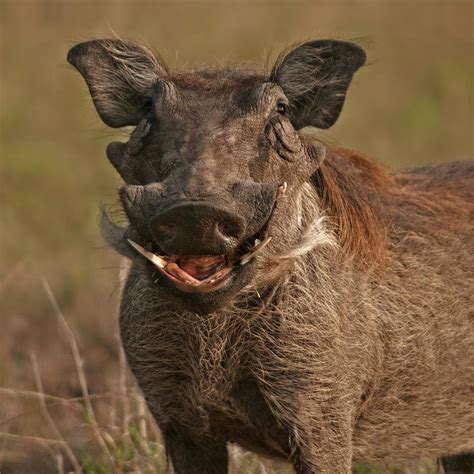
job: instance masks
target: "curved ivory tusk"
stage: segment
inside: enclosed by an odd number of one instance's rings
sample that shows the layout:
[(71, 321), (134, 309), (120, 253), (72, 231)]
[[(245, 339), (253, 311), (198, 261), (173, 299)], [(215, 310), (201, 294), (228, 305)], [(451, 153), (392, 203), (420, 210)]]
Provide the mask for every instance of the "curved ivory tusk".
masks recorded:
[(263, 241), (258, 243), (252, 251), (244, 255), (240, 260), (240, 265), (244, 265), (246, 264), (253, 258), (262, 251), (264, 247), (266, 247), (272, 238), (273, 237), (268, 237)]
[(166, 267), (167, 263), (165, 260), (158, 256), (153, 253), (146, 250), (138, 244), (130, 239), (127, 239), (128, 243), (138, 252), (159, 268), (163, 269)]
[(283, 182), (283, 184), (279, 185), (277, 191), (277, 195), (276, 197), (277, 199), (284, 195), (286, 193), (288, 186), (287, 182)]

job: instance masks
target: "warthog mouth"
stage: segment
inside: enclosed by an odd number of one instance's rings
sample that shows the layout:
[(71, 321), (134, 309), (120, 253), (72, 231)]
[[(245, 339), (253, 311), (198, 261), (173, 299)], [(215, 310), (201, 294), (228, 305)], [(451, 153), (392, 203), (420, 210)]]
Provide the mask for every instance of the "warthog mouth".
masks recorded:
[[(140, 254), (155, 266), (166, 279), (171, 281), (177, 289), (187, 293), (208, 293), (222, 289), (231, 276), (236, 273), (259, 255), (272, 239), (268, 234), (268, 228), (279, 198), (287, 191), (287, 182), (279, 186), (271, 212), (258, 232), (248, 239), (235, 251), (230, 254), (210, 255), (159, 255), (159, 250), (155, 252), (146, 249), (131, 239), (127, 239), (128, 243)], [(149, 249), (154, 249), (151, 243)]]
[(253, 241), (253, 245), (248, 251), (244, 250), (249, 248), (249, 242), (246, 242), (235, 255), (209, 255), (181, 256), (177, 255), (167, 256), (158, 255), (147, 250), (132, 240), (128, 239), (129, 244), (139, 253), (157, 267), (162, 274), (172, 282), (180, 290), (189, 293), (208, 293), (219, 289), (229, 277), (234, 269), (244, 266), (257, 256), (270, 241), (272, 237), (268, 237), (261, 241), (258, 238)]

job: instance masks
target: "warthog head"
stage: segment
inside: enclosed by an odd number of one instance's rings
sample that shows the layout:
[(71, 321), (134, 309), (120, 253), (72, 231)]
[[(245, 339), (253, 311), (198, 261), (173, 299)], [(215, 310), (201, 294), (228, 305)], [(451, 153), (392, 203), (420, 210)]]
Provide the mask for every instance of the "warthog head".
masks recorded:
[(107, 149), (107, 156), (126, 184), (120, 189), (120, 199), (129, 221), (129, 228), (119, 231), (104, 214), (103, 225), (108, 239), (117, 250), (140, 264), (170, 305), (204, 313), (217, 309), (232, 300), (236, 294), (255, 277), (257, 255), (280, 251), (300, 233), (295, 204), (304, 186), (319, 167), (325, 155), (325, 148), (317, 142), (304, 139), (303, 127), (328, 128), (334, 124), (342, 109), (347, 89), (355, 72), (365, 61), (365, 52), (359, 47), (349, 42), (322, 40), (308, 42), (281, 56), (269, 74), (257, 73), (233, 68), (173, 73), (147, 49), (119, 40), (95, 40), (76, 45), (69, 51), (68, 60), (85, 78), (99, 116), (110, 127), (136, 126), (128, 143), (112, 142)]

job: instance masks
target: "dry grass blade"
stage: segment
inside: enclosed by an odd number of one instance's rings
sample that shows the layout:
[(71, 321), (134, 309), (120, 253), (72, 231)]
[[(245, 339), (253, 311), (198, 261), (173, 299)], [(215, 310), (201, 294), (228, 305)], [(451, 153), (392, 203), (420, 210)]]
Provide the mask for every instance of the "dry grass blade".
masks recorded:
[(139, 419), (139, 430), (140, 434), (143, 439), (147, 439), (147, 435), (146, 414), (146, 408), (144, 399), (142, 397), (137, 398), (138, 411)]
[[(0, 438), (5, 446), (8, 440), (12, 441), (16, 443), (26, 442), (28, 444), (39, 444), (50, 453), (52, 457), (55, 457), (61, 453), (58, 453), (58, 448), (67, 449), (67, 444), (60, 440), (56, 440), (52, 439), (34, 436), (22, 435), (6, 433), (0, 433)], [(2, 456), (1, 461), (4, 457), (5, 452), (4, 454), (2, 451)], [(81, 469), (79, 472), (80, 473), (84, 472)], [(60, 473), (63, 474), (64, 470)]]
[(73, 333), (66, 321), (64, 316), (61, 311), (47, 281), (42, 278), (42, 283), (50, 303), (64, 330), (71, 348), (77, 371), (80, 385), (83, 396), (85, 406), (88, 419), (92, 427), (97, 441), (113, 466), (115, 466), (115, 461), (100, 431), (93, 409), (83, 365), (79, 350)]
[(30, 355), (35, 381), (37, 387), (39, 398), (40, 407), (44, 417), (47, 421), (53, 433), (62, 443), (67, 456), (77, 474), (81, 474), (82, 470), (79, 462), (68, 444), (64, 439), (61, 433), (49, 412), (42, 392), (44, 392), (38, 363), (35, 353), (31, 353)]
[[(74, 410), (78, 410), (79, 407), (71, 404), (78, 404), (82, 409), (84, 397), (77, 397), (66, 399), (45, 394), (45, 400), (55, 400), (54, 402), (46, 404), (48, 408), (56, 407), (61, 405)], [(36, 392), (25, 390), (21, 390), (9, 389), (0, 387), (0, 393), (3, 393), (14, 396), (21, 396), (38, 398), (39, 394)], [(42, 409), (34, 409), (19, 413), (9, 418), (6, 418), (0, 425), (0, 427), (24, 416), (36, 413)], [(99, 400), (107, 398), (115, 399), (117, 397), (121, 397), (121, 394), (116, 394), (112, 392), (106, 392), (102, 394), (92, 394), (88, 396), (92, 400)]]
[[(0, 394), (4, 394), (9, 395), (16, 397), (20, 396), (25, 397), (37, 398), (41, 395), (45, 400), (52, 401), (51, 405), (61, 404), (60, 403), (68, 405), (69, 404), (83, 402), (84, 398), (83, 396), (79, 397), (68, 398), (64, 398), (44, 393), (42, 394), (32, 390), (14, 389), (0, 387)], [(103, 399), (108, 398), (121, 397), (122, 395), (115, 392), (102, 392), (104, 393), (89, 394), (89, 398), (92, 400), (97, 399)]]
[(64, 469), (64, 460), (61, 454), (59, 452), (56, 457), (58, 474), (62, 474), (65, 472)]
[[(5, 436), (2, 441), (2, 446), (0, 452), (0, 474), (2, 473), (3, 465), (3, 461), (5, 457), (6, 447), (6, 443), (7, 439)], [(5, 414), (4, 419), (1, 425), (0, 425), (4, 431), (4, 433), (0, 433), (0, 435), (5, 434), (6, 434), (7, 427), (7, 423), (5, 421), (7, 418), (7, 414)]]
[(119, 375), (119, 380), (120, 392), (122, 396), (123, 404), (123, 432), (128, 434), (128, 421), (130, 417), (130, 401), (128, 397), (127, 388), (127, 370), (124, 350), (120, 349), (119, 354), (120, 354), (119, 367), (120, 370)]
[(11, 389), (3, 387), (0, 387), (0, 394), (10, 395), (16, 397), (22, 397), (29, 398), (27, 397), (36, 398), (42, 398), (46, 401), (50, 401), (54, 404), (57, 403), (61, 403), (68, 404), (77, 400), (82, 400), (82, 397), (78, 399), (67, 399), (44, 393), (41, 393), (29, 390), (15, 389)]
[(0, 437), (4, 440), (23, 441), (30, 443), (39, 443), (44, 445), (48, 445), (59, 446), (64, 447), (64, 442), (60, 440), (56, 440), (47, 438), (32, 436), (24, 435), (20, 435), (8, 433), (0, 433)]

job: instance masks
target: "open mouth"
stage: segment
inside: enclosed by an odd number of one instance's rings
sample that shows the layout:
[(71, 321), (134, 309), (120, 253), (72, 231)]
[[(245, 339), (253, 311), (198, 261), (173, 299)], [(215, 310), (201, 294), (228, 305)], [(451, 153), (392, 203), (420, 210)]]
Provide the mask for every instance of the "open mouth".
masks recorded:
[(157, 267), (162, 274), (174, 283), (177, 288), (184, 292), (205, 293), (214, 291), (223, 285), (234, 269), (240, 266), (244, 266), (257, 256), (270, 241), (272, 237), (268, 237), (262, 241), (255, 239), (253, 246), (249, 251), (237, 256), (233, 257), (224, 254), (220, 255), (208, 255), (180, 256), (176, 255), (168, 256), (157, 255), (147, 250), (132, 240), (128, 239), (129, 244), (139, 253)]
[(225, 282), (231, 275), (232, 271), (247, 264), (260, 254), (270, 241), (271, 237), (267, 235), (268, 227), (276, 207), (278, 200), (287, 191), (287, 184), (285, 181), (278, 189), (273, 207), (266, 221), (258, 233), (244, 243), (234, 255), (188, 255), (184, 256), (176, 255), (158, 255), (144, 248), (132, 240), (127, 239), (128, 243), (140, 254), (152, 263), (169, 280), (181, 291), (189, 293), (206, 293), (214, 291), (223, 286)]

